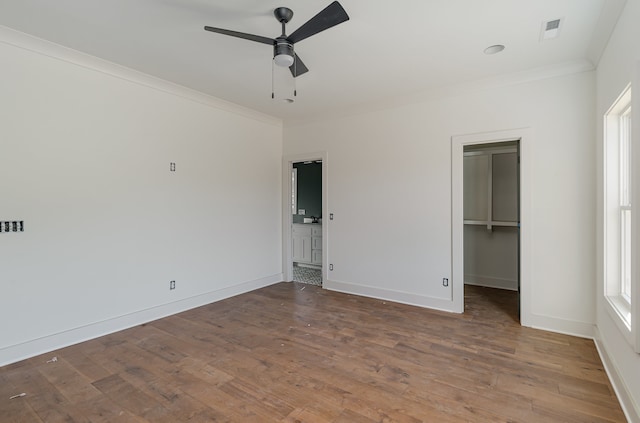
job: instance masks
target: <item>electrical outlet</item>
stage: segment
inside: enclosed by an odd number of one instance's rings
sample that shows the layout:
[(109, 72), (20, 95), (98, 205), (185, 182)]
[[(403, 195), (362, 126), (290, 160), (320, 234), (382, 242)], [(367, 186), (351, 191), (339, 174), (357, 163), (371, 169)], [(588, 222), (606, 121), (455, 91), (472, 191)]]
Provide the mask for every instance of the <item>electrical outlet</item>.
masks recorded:
[(334, 217), (333, 213), (330, 213), (330, 220), (333, 220), (334, 218)]
[(332, 271), (333, 271), (333, 264), (329, 264), (329, 270)]
[(175, 172), (176, 170), (176, 163), (174, 162), (170, 162), (170, 171)]
[(449, 284), (449, 279), (447, 278), (443, 278), (442, 283), (444, 287), (447, 287)]
[(170, 281), (170, 285), (169, 288), (170, 290), (174, 290), (176, 288), (176, 284), (175, 280), (171, 280), (173, 281)]
[(298, 215), (303, 215), (303, 217), (306, 213), (306, 209), (299, 209), (298, 211)]

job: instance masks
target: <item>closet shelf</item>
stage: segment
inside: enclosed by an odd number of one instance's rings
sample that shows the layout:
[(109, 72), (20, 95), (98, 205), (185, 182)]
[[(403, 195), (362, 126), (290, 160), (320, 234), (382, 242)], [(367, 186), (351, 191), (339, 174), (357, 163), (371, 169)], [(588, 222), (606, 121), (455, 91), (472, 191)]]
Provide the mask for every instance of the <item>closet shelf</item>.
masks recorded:
[(472, 225), (485, 226), (489, 229), (494, 226), (499, 227), (519, 227), (519, 222), (511, 221), (495, 221), (473, 220), (464, 220), (464, 225)]

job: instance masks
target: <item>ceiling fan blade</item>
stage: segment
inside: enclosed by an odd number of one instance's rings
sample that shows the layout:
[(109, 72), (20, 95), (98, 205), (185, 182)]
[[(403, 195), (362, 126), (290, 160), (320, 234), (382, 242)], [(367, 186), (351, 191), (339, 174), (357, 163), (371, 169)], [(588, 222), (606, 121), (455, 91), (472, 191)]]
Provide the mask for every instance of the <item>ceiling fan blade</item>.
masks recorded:
[(320, 32), (346, 21), (350, 18), (338, 1), (335, 1), (328, 6), (304, 24), (290, 35), (286, 38), (292, 43), (296, 43)]
[(229, 30), (207, 26), (204, 27), (205, 30), (213, 32), (231, 36), (261, 43), (270, 45), (274, 45), (275, 40), (271, 38), (245, 33)]
[(295, 59), (294, 64), (289, 67), (290, 70), (294, 78), (301, 75), (309, 71), (309, 70), (296, 53), (295, 55), (294, 53)]

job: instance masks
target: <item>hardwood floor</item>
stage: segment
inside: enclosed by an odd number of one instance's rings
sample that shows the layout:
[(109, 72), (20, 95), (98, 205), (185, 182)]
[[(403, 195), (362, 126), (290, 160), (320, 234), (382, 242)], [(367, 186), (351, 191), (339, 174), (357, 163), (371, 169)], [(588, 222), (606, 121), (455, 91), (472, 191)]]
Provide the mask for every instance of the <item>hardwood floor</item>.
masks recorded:
[[(458, 315), (326, 291), (311, 285), (283, 283), (0, 368), (0, 421), (5, 422), (345, 422), (613, 422), (626, 421), (591, 340), (520, 327), (516, 320), (514, 293), (467, 286), (465, 315)], [(24, 391), (27, 396), (8, 399)]]

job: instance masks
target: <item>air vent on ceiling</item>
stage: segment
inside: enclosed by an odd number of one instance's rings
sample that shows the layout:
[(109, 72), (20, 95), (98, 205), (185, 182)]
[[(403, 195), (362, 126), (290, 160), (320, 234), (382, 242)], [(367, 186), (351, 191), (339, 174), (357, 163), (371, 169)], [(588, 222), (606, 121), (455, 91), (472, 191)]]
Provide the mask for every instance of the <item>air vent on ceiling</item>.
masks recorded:
[(558, 19), (555, 20), (546, 22), (546, 31), (554, 30), (559, 28), (560, 24), (560, 20)]
[(543, 22), (541, 30), (540, 41), (556, 38), (558, 37), (563, 21), (564, 20), (560, 19), (555, 19)]

